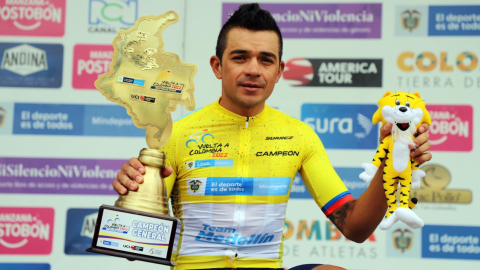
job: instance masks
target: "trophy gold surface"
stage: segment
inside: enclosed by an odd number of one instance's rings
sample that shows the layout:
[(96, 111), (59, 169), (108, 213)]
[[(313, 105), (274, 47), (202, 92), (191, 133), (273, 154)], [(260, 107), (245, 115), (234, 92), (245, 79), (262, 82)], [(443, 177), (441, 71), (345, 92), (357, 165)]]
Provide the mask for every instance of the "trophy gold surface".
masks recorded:
[(139, 159), (145, 167), (144, 183), (140, 184), (137, 191), (130, 191), (125, 195), (120, 195), (114, 206), (102, 205), (99, 210), (92, 246), (87, 251), (126, 258), (130, 260), (140, 260), (163, 264), (172, 265), (171, 256), (175, 251), (181, 224), (178, 219), (168, 216), (168, 202), (165, 182), (160, 173), (164, 167), (166, 158), (164, 152), (160, 151), (169, 139), (172, 129), (171, 112), (176, 109), (177, 104), (182, 104), (189, 110), (193, 110), (195, 106), (193, 94), (194, 88), (193, 79), (197, 69), (196, 65), (182, 62), (176, 54), (164, 51), (162, 33), (166, 27), (178, 21), (178, 14), (172, 10), (162, 15), (156, 16), (150, 15), (139, 18), (133, 27), (127, 30), (120, 30), (113, 42), (114, 50), (109, 72), (99, 76), (95, 83), (96, 88), (108, 99), (126, 108), (136, 127), (146, 129), (146, 139), (148, 147), (140, 151)]

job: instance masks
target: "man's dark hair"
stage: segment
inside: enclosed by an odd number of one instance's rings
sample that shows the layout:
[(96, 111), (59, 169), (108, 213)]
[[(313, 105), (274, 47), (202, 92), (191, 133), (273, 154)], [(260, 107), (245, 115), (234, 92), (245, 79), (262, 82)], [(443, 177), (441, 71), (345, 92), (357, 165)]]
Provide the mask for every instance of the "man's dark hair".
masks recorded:
[(222, 57), (227, 45), (227, 35), (230, 30), (234, 28), (242, 28), (254, 31), (274, 31), (278, 35), (279, 41), (279, 60), (280, 62), (282, 57), (283, 43), (282, 36), (274, 18), (272, 16), (269, 11), (261, 9), (258, 3), (248, 3), (240, 6), (231, 16), (223, 26), (218, 36), (216, 48), (216, 55), (220, 60), (220, 64), (222, 61)]

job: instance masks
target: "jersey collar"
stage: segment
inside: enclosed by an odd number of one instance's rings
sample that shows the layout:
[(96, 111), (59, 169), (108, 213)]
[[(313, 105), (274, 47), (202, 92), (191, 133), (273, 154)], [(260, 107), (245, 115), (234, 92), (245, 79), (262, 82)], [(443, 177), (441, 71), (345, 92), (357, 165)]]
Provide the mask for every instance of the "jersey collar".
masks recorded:
[[(220, 98), (213, 104), (215, 110), (220, 114), (224, 115), (234, 121), (237, 122), (245, 123), (247, 119), (247, 117), (239, 115), (226, 109), (219, 104)], [(264, 121), (267, 117), (268, 113), (271, 109), (272, 108), (265, 104), (264, 109), (258, 114), (254, 116), (250, 117), (248, 117), (249, 124), (249, 126), (259, 121)]]

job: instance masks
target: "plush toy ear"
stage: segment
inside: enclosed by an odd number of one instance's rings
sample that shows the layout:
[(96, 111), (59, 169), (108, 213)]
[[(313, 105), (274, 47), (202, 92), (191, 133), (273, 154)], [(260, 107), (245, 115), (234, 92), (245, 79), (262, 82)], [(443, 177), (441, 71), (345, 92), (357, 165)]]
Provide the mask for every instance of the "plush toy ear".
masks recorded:
[(414, 94), (412, 95), (414, 95), (421, 99), (421, 97), (419, 93), (418, 92), (414, 92)]
[(385, 97), (391, 94), (391, 91), (388, 91), (382, 96)]
[(391, 115), (393, 114), (394, 110), (395, 109), (389, 106), (384, 106), (382, 110), (382, 115), (386, 122), (393, 123), (395, 122), (393, 117)]
[(414, 110), (413, 108), (413, 112), (415, 116), (413, 120), (412, 120), (414, 124), (415, 125), (419, 124), (422, 119), (423, 115), (423, 110), (419, 108), (415, 108)]

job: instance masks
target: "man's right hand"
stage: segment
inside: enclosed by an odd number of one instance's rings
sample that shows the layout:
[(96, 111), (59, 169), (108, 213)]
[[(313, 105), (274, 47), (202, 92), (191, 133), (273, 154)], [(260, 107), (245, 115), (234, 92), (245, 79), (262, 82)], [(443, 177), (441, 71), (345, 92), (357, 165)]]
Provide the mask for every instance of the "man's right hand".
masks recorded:
[[(145, 168), (141, 162), (136, 158), (131, 158), (128, 163), (124, 163), (121, 168), (121, 171), (117, 174), (117, 178), (113, 181), (112, 185), (115, 191), (120, 195), (124, 195), (130, 190), (138, 190), (138, 184), (143, 183), (143, 176), (145, 173)], [(168, 177), (173, 171), (171, 167), (165, 167), (161, 172), (163, 178)]]

